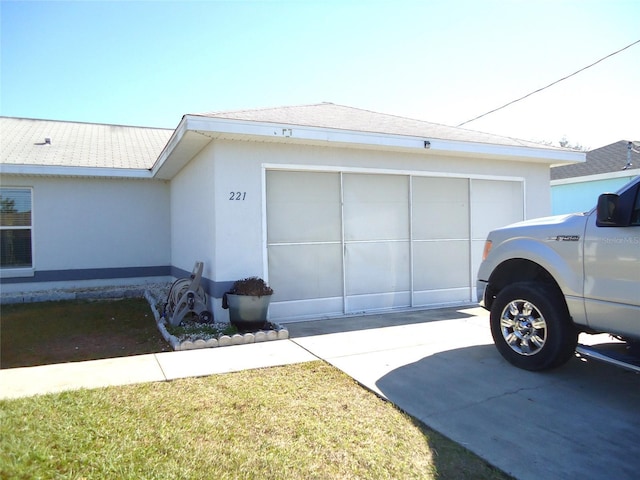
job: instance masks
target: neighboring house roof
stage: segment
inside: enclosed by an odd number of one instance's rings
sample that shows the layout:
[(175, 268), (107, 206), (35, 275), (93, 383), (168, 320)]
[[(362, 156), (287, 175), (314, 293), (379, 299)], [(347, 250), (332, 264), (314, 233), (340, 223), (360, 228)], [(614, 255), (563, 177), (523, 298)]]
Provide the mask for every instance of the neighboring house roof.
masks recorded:
[(120, 169), (150, 169), (172, 134), (174, 130), (153, 128), (71, 122), (20, 118), (0, 117), (0, 164), (11, 165), (62, 167), (82, 167)]
[(319, 104), (221, 112), (192, 114), (195, 116), (256, 122), (327, 128), (351, 131), (400, 135), (467, 142), (484, 143), (498, 145), (540, 148), (554, 148), (538, 143), (429, 122), (324, 102)]
[(640, 168), (640, 154), (631, 151), (631, 167), (626, 167), (628, 160), (629, 148), (628, 150), (629, 141), (623, 140), (619, 141), (590, 151), (586, 153), (586, 162), (582, 163), (562, 166), (556, 166), (551, 168), (551, 180), (557, 180), (613, 173), (621, 173)]

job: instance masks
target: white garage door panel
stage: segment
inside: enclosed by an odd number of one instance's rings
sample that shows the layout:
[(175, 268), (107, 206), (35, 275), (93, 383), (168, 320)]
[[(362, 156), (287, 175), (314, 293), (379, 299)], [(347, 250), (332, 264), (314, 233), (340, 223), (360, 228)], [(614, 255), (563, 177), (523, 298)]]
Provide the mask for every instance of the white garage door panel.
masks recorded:
[(413, 307), (423, 307), (441, 305), (460, 303), (465, 303), (471, 301), (475, 301), (475, 299), (469, 297), (470, 293), (468, 288), (462, 288), (458, 289), (446, 289), (422, 291), (415, 291), (413, 297)]
[(346, 246), (345, 262), (346, 268), (346, 295), (353, 295), (402, 291), (410, 289), (409, 242), (373, 242), (371, 243), (351, 243)]
[(484, 240), (491, 230), (522, 220), (524, 210), (523, 203), (522, 182), (489, 180), (472, 180), (471, 186), (472, 220), (472, 238)]
[(376, 310), (410, 305), (409, 183), (409, 176), (345, 174), (343, 180), (345, 253), (344, 258), (346, 285), (346, 313)]
[(268, 243), (328, 241), (341, 241), (340, 175), (335, 173), (289, 172), (279, 171), (267, 171), (267, 213)]
[(281, 321), (299, 321), (305, 319), (316, 319), (319, 317), (334, 317), (344, 315), (344, 300), (342, 296), (339, 297), (296, 301), (284, 302), (271, 302), (268, 315), (270, 319)]
[(388, 293), (374, 294), (369, 295), (349, 296), (346, 300), (346, 313), (350, 314), (389, 310), (396, 308), (405, 308), (409, 306), (411, 302), (411, 296), (410, 292), (392, 292)]
[(312, 245), (273, 245), (268, 248), (269, 276), (269, 282), (274, 290), (273, 302), (321, 298), (328, 297), (343, 297), (343, 282), (341, 252), (341, 244), (314, 244)]
[(414, 290), (431, 290), (470, 287), (469, 260), (469, 241), (435, 241), (433, 242), (416, 242), (413, 249), (414, 257)]
[(346, 241), (361, 240), (409, 240), (408, 176), (345, 174), (343, 179), (344, 211), (344, 233)]
[[(485, 240), (472, 240), (472, 246), (471, 271), (475, 274), (477, 273), (481, 263), (484, 248)], [(472, 285), (475, 287), (475, 284)]]
[(412, 185), (412, 207), (413, 211), (412, 226), (414, 240), (443, 239), (464, 239), (469, 238), (469, 180), (453, 178), (414, 177)]

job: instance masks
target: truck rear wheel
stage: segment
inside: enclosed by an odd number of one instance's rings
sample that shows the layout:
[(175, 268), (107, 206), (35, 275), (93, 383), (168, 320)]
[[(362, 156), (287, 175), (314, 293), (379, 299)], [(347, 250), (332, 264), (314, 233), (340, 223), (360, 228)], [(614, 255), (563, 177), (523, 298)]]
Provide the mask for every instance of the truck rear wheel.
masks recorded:
[(548, 285), (527, 282), (513, 284), (502, 289), (493, 303), (490, 315), (491, 332), (497, 349), (505, 359), (517, 367), (533, 371), (555, 368), (567, 362), (574, 353), (577, 343), (577, 331), (572, 323), (564, 300), (560, 292)]

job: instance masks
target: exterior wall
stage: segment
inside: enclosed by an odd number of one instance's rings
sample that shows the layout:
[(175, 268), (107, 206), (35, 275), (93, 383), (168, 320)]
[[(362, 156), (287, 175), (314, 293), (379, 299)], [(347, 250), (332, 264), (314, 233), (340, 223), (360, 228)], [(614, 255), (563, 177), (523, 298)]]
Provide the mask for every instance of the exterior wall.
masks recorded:
[(2, 186), (32, 187), (33, 233), (33, 269), (26, 269), (8, 277), (6, 269), (2, 275), (2, 293), (44, 289), (129, 284), (168, 278), (170, 261), (169, 221), (169, 187), (166, 182), (139, 180), (4, 176)]
[(569, 180), (562, 183), (559, 181), (553, 182), (551, 187), (552, 201), (552, 213), (555, 215), (589, 211), (596, 206), (598, 197), (601, 193), (608, 193), (615, 192), (636, 176), (630, 175), (613, 178), (606, 178), (595, 180), (585, 180), (577, 182)]
[(172, 246), (172, 264), (177, 277), (190, 272), (195, 261), (204, 261), (207, 292), (213, 297), (214, 317), (225, 320), (227, 314), (220, 306), (220, 298), (235, 280), (249, 276), (261, 276), (268, 280), (266, 243), (265, 170), (275, 168), (327, 171), (351, 171), (369, 173), (431, 173), (442, 176), (488, 179), (509, 179), (522, 181), (524, 186), (524, 217), (529, 218), (550, 215), (549, 165), (514, 161), (502, 161), (468, 158), (436, 156), (419, 153), (386, 152), (348, 148), (304, 146), (273, 143), (217, 140), (208, 145), (173, 179), (171, 188)]
[(214, 240), (215, 236), (215, 166), (212, 160), (213, 150), (211, 144), (172, 179), (171, 184), (171, 198), (170, 202), (171, 220), (170, 242), (171, 246), (171, 262), (174, 276), (179, 277), (186, 276), (191, 272), (196, 261), (204, 262), (203, 277), (211, 280), (215, 278)]
[[(269, 160), (273, 144), (264, 144), (219, 142), (216, 146), (216, 160), (217, 172), (215, 190), (217, 209), (215, 247), (219, 261), (216, 267), (216, 279), (221, 282), (232, 281), (250, 276), (258, 276), (267, 277), (264, 246), (266, 221), (263, 217), (265, 206), (264, 177), (263, 164)], [(307, 154), (304, 150), (297, 149), (299, 156)]]

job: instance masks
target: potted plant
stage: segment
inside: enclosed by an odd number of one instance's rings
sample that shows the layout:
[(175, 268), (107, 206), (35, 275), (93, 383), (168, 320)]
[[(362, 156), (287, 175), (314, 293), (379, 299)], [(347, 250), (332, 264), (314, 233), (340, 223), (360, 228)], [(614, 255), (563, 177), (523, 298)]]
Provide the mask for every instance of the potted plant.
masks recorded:
[(262, 278), (256, 277), (249, 277), (235, 282), (231, 290), (224, 294), (222, 307), (229, 310), (230, 323), (236, 327), (240, 332), (256, 331), (261, 329), (266, 325), (268, 308), (273, 290)]

